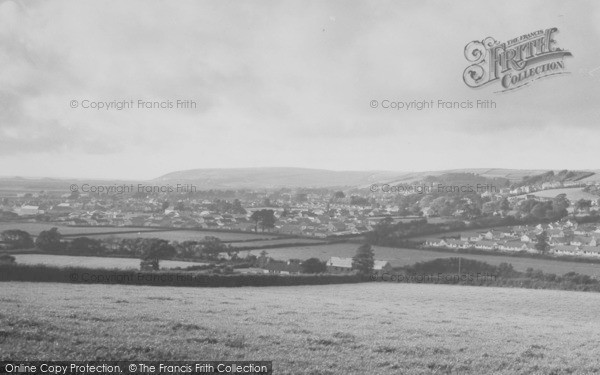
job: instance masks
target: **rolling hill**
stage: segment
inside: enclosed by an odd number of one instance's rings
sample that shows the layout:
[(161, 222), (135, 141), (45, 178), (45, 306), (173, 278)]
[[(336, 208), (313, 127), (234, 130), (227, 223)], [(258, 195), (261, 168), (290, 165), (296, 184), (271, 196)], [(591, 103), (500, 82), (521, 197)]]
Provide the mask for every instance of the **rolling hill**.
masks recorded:
[(474, 174), (486, 179), (505, 180), (512, 182), (521, 181), (523, 177), (547, 172), (547, 170), (484, 169), (461, 169), (441, 171), (408, 172), (394, 171), (336, 171), (317, 169), (295, 168), (283, 168), (246, 168), (224, 169), (198, 169), (174, 172), (159, 177), (154, 181), (165, 183), (192, 183), (201, 188), (266, 188), (289, 187), (338, 188), (350, 187), (365, 188), (374, 183), (381, 183), (398, 184), (422, 181), (429, 177), (436, 177), (457, 174)]

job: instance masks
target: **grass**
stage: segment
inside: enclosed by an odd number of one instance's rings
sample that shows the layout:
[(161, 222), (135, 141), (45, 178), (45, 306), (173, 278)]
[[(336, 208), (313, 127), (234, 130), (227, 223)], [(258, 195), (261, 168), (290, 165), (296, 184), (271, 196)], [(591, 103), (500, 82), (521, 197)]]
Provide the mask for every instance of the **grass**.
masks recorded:
[[(460, 257), (482, 261), (494, 265), (498, 265), (504, 262), (512, 264), (515, 270), (524, 271), (528, 268), (540, 269), (547, 273), (553, 273), (561, 275), (572, 271), (583, 274), (600, 277), (600, 264), (519, 257), (513, 257), (501, 255), (460, 254), (447, 251), (436, 251), (408, 249), (373, 246), (376, 259), (387, 260), (395, 267), (411, 265), (417, 262), (427, 261), (439, 258)], [(278, 260), (299, 259), (306, 259), (314, 257), (327, 261), (331, 256), (344, 257), (350, 257), (354, 256), (359, 245), (355, 244), (331, 244), (333, 245), (311, 246), (266, 249), (268, 256)], [(253, 250), (251, 251), (241, 251), (239, 255), (243, 257), (250, 253), (258, 256), (262, 250)]]
[[(40, 254), (15, 254), (16, 262), (20, 264), (32, 265), (37, 264), (41, 264), (50, 266), (67, 267), (102, 268), (109, 269), (140, 269), (140, 259), (134, 258), (119, 258), (103, 257), (81, 256), (54, 255)], [(194, 265), (200, 265), (205, 263), (168, 260), (160, 260), (160, 269), (165, 268), (186, 267)]]
[(597, 323), (597, 307), (600, 303), (600, 294), (541, 290), (530, 290), (437, 285), (377, 283), (325, 286), (216, 289), (6, 282), (2, 284), (0, 300), (0, 360), (236, 360), (272, 360), (276, 374), (479, 374), (483, 373), (506, 374), (585, 374), (600, 371), (597, 349), (600, 344), (600, 327)]
[(276, 239), (256, 241), (241, 242), (237, 242), (231, 243), (231, 246), (236, 247), (250, 247), (273, 246), (277, 245), (298, 244), (321, 244), (325, 243), (321, 240), (300, 238), (290, 238), (286, 239)]
[(114, 227), (81, 227), (67, 226), (56, 223), (35, 223), (13, 222), (0, 222), (0, 232), (7, 230), (16, 229), (25, 231), (32, 235), (36, 236), (41, 232), (52, 228), (57, 227), (60, 233), (64, 235), (84, 234), (90, 234), (106, 232), (116, 232), (137, 230), (138, 231), (145, 231), (154, 229), (152, 228), (136, 228)]
[(581, 187), (576, 188), (551, 189), (534, 192), (529, 194), (545, 198), (553, 198), (560, 194), (566, 194), (566, 196), (571, 202), (575, 202), (581, 199), (590, 200), (596, 200), (600, 198), (600, 197), (584, 191)]
[(232, 241), (240, 241), (256, 239), (277, 239), (279, 237), (268, 234), (258, 233), (244, 233), (209, 231), (181, 230), (168, 230), (170, 231), (156, 232), (151, 232), (129, 233), (105, 235), (92, 235), (88, 237), (97, 239), (118, 238), (159, 238), (171, 241), (177, 241), (182, 242), (188, 240), (194, 240), (198, 241), (202, 240), (207, 236), (219, 237), (223, 242)]

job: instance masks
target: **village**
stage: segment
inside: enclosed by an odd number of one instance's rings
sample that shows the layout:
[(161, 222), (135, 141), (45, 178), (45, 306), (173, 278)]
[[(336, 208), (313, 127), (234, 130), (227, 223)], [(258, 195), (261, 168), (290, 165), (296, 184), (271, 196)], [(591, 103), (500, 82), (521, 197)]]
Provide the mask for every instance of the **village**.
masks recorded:
[[(471, 234), (462, 234), (457, 238), (448, 237), (427, 239), (422, 246), (427, 248), (442, 249), (474, 249), (487, 251), (522, 252), (536, 254), (545, 253), (560, 256), (571, 256), (600, 257), (600, 224), (579, 224), (573, 220), (565, 220), (546, 224), (540, 224), (533, 226), (520, 226), (492, 229)], [(547, 248), (543, 250), (539, 248), (538, 242), (540, 237), (544, 232), (547, 239)]]

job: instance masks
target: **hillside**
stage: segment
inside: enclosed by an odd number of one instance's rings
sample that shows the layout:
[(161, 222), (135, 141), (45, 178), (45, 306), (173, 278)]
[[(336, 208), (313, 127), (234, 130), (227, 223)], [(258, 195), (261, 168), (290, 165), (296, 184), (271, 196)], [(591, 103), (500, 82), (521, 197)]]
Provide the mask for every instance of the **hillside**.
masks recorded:
[(559, 184), (583, 182), (591, 182), (596, 174), (594, 171), (578, 171), (562, 170), (558, 172), (549, 171), (539, 174), (524, 176), (521, 181), (514, 184), (515, 187), (524, 186), (540, 186), (544, 184)]
[(477, 182), (482, 183), (492, 183), (496, 186), (504, 186), (507, 180), (511, 185), (535, 184), (550, 181), (574, 181), (584, 183), (600, 182), (600, 170), (558, 172), (546, 170), (499, 169), (471, 168), (434, 171), (414, 171), (410, 172), (394, 171), (336, 171), (320, 169), (275, 167), (266, 168), (196, 169), (172, 172), (148, 181), (126, 181), (122, 180), (35, 178), (9, 177), (0, 177), (0, 192), (8, 193), (50, 191), (67, 191), (71, 183), (97, 185), (140, 184), (174, 184), (181, 183), (194, 184), (199, 190), (210, 189), (230, 189), (279, 188), (283, 187), (296, 188), (300, 187), (315, 188), (367, 188), (372, 184), (413, 184), (433, 181), (448, 184), (456, 184)]
[(362, 185), (390, 178), (403, 172), (359, 171), (334, 171), (315, 169), (293, 168), (234, 168), (232, 169), (199, 169), (175, 172), (159, 177), (154, 181), (167, 182), (181, 182), (194, 183), (200, 189), (204, 187), (221, 188), (266, 188), (289, 187), (340, 187)]
[(200, 188), (258, 188), (295, 187), (313, 187), (317, 188), (328, 187), (333, 188), (354, 187), (363, 188), (375, 183), (382, 183), (397, 184), (418, 182), (430, 177), (446, 175), (449, 180), (454, 176), (469, 174), (479, 175), (479, 180), (488, 182), (492, 179), (503, 183), (507, 180), (514, 182), (521, 180), (525, 176), (546, 171), (542, 170), (486, 169), (462, 169), (442, 171), (405, 172), (383, 171), (336, 171), (316, 169), (294, 168), (237, 168), (233, 169), (198, 169), (174, 172), (159, 177), (154, 181), (174, 183), (193, 183)]

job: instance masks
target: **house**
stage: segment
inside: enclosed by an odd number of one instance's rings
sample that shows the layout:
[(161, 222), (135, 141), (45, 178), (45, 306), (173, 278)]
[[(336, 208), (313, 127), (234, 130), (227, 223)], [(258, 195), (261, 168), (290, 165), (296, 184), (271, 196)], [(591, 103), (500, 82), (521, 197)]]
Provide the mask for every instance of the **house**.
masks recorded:
[(424, 245), (427, 247), (448, 247), (448, 245), (446, 241), (442, 239), (429, 239), (425, 241)]
[[(331, 257), (326, 263), (327, 268), (330, 273), (352, 272), (352, 258)], [(392, 267), (388, 261), (382, 260), (375, 260), (374, 262), (373, 271), (379, 273), (391, 271)]]
[(17, 213), (21, 216), (28, 215), (36, 215), (39, 213), (44, 213), (39, 211), (39, 206), (36, 206), (24, 205), (19, 208)]
[(449, 239), (447, 239), (446, 241), (448, 249), (449, 248), (453, 248), (464, 249), (472, 247), (470, 246), (472, 245), (468, 242), (459, 240)]
[(474, 246), (476, 249), (487, 250), (494, 250), (498, 249), (498, 245), (497, 243), (493, 241), (482, 240), (480, 241), (475, 242)]
[(521, 242), (530, 243), (534, 241), (534, 236), (532, 235), (525, 234), (521, 236), (520, 240)]
[(582, 255), (587, 256), (600, 257), (600, 247), (592, 246), (587, 246), (585, 245), (580, 247)]
[(498, 244), (498, 249), (504, 251), (525, 251), (528, 247), (523, 243), (519, 241), (506, 241)]
[(288, 262), (280, 261), (271, 261), (263, 266), (263, 273), (287, 275), (291, 274), (299, 274), (301, 269), (300, 262), (296, 261), (286, 261)]
[(352, 258), (331, 257), (326, 264), (328, 271), (334, 273), (344, 272), (348, 272), (352, 270)]
[(575, 236), (570, 242), (571, 245), (580, 246), (584, 245), (589, 246), (597, 246), (597, 242), (595, 237), (594, 237)]
[(390, 262), (382, 260), (375, 260), (374, 262), (373, 271), (378, 273), (380, 274), (382, 273), (391, 271), (392, 269)]
[(554, 254), (559, 255), (576, 255), (580, 252), (578, 247), (573, 245), (558, 245), (560, 246), (555, 246), (553, 250), (552, 250)]

